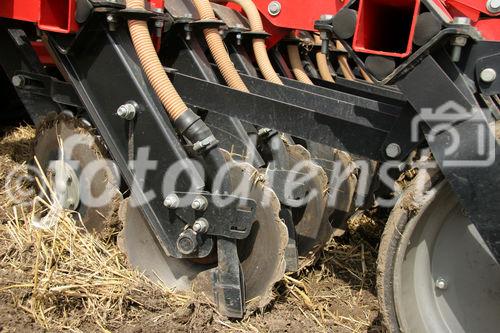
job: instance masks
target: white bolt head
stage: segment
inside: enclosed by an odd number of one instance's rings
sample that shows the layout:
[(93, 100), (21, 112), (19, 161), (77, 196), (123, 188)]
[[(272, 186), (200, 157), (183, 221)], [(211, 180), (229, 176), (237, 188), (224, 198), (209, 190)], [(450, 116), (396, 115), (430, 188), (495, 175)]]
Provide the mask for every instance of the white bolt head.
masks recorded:
[(448, 285), (448, 282), (443, 278), (438, 278), (435, 283), (436, 288), (443, 290), (447, 289)]
[(276, 16), (280, 13), (281, 9), (281, 5), (280, 2), (276, 1), (271, 1), (268, 6), (268, 11), (271, 16)]
[(456, 17), (453, 19), (453, 23), (455, 24), (466, 25), (470, 25), (471, 23), (471, 19), (467, 17)]
[(17, 75), (16, 75), (12, 77), (12, 84), (16, 87), (23, 87), (25, 82), (24, 77)]
[(490, 0), (488, 1), (486, 6), (488, 11), (494, 14), (500, 12), (500, 0)]
[(164, 206), (168, 208), (174, 209), (178, 207), (179, 203), (179, 199), (177, 195), (175, 194), (171, 194), (166, 197), (164, 201)]
[(389, 143), (391, 144), (388, 144), (385, 150), (387, 156), (391, 158), (395, 158), (399, 156), (401, 153), (401, 148), (398, 144), (394, 143)]
[(204, 233), (208, 231), (209, 225), (208, 221), (204, 218), (200, 218), (194, 222), (192, 229), (196, 232), (199, 233)]
[(208, 206), (208, 202), (206, 198), (202, 196), (197, 196), (193, 201), (191, 205), (191, 208), (195, 210), (202, 211), (204, 211), (207, 207)]
[(128, 103), (121, 105), (117, 110), (117, 115), (127, 120), (131, 120), (135, 117), (136, 113), (136, 107), (134, 104), (130, 103)]
[(482, 70), (480, 74), (480, 78), (483, 82), (488, 83), (489, 83), (493, 82), (496, 78), (496, 71), (492, 68), (486, 68)]

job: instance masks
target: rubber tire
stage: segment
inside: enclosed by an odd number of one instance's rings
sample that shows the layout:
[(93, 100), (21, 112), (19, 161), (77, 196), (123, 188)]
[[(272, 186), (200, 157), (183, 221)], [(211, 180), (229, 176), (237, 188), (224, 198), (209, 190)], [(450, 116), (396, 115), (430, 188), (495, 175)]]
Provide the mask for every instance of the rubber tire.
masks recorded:
[[(377, 292), (383, 323), (389, 332), (401, 332), (396, 313), (396, 307), (394, 301), (394, 295), (393, 280), (396, 254), (402, 237), (403, 231), (408, 223), (431, 198), (430, 196), (425, 197), (425, 193), (434, 187), (443, 178), (440, 172), (436, 170), (421, 170), (410, 184), (398, 201), (390, 215), (384, 230), (379, 247), (377, 263)], [(419, 202), (414, 198), (422, 198)]]

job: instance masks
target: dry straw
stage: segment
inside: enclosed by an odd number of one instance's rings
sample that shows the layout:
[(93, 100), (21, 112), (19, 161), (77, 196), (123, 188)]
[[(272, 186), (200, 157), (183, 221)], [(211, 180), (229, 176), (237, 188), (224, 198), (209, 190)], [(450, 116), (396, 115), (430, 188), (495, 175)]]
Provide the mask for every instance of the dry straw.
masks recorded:
[[(274, 327), (279, 330), (288, 326), (279, 326), (284, 320), (298, 323), (318, 332), (364, 332), (369, 329), (376, 331), (381, 327), (372, 324), (376, 307), (376, 300), (367, 289), (373, 287), (376, 249), (357, 236), (354, 243), (337, 242), (334, 238), (329, 242), (317, 261), (311, 262), (314, 267), (304, 268), (300, 274), (287, 275), (276, 289), (277, 297), (270, 307), (239, 322), (229, 321), (222, 317), (209, 305), (200, 304), (206, 300), (186, 294), (174, 294), (162, 286), (152, 283), (141, 274), (127, 267), (125, 258), (116, 245), (116, 235), (119, 230), (119, 224), (112, 224), (100, 236), (86, 232), (76, 221), (80, 218), (73, 212), (64, 210), (50, 192), (47, 179), (43, 177), (37, 181), (38, 185), (46, 189), (29, 207), (15, 206), (0, 193), (0, 210), (3, 214), (0, 229), (0, 295), (10, 294), (15, 305), (42, 326), (50, 331), (58, 330), (81, 331), (119, 331), (127, 324), (145, 326), (144, 330), (159, 326), (164, 329), (201, 330), (211, 327), (216, 330), (251, 332), (268, 331)], [(29, 160), (29, 147), (35, 131), (28, 127), (22, 127), (0, 142), (0, 152), (2, 181), (7, 170), (20, 167), (21, 172), (26, 172), (25, 160)], [(49, 228), (36, 228), (32, 223), (34, 216), (45, 215), (45, 225), (54, 225)], [(374, 225), (361, 218), (351, 223), (357, 230)], [(208, 318), (202, 322), (197, 321), (197, 317)]]
[[(63, 209), (51, 189), (50, 182), (44, 175), (41, 179), (35, 179), (42, 194), (34, 198), (31, 208), (16, 205), (8, 215), (8, 219), (1, 227), (0, 237), (2, 252), (0, 257), (2, 268), (10, 270), (10, 274), (3, 274), (0, 292), (11, 292), (15, 304), (28, 313), (40, 324), (47, 329), (67, 329), (75, 331), (77, 327), (83, 327), (87, 324), (98, 327), (105, 331), (122, 323), (126, 314), (133, 308), (139, 309), (146, 306), (144, 301), (152, 294), (164, 296), (164, 306), (179, 306), (185, 303), (188, 297), (184, 295), (172, 294), (169, 290), (146, 279), (142, 274), (127, 267), (125, 259), (115, 243), (117, 230), (107, 229), (105, 237), (87, 232), (78, 222), (79, 216), (74, 212)], [(41, 224), (40, 216), (44, 217)]]

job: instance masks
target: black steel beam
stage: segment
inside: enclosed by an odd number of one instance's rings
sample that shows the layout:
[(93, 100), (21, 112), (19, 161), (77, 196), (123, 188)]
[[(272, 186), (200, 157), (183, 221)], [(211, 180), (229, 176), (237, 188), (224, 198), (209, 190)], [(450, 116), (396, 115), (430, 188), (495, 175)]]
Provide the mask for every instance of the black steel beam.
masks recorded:
[[(219, 141), (219, 146), (233, 153), (234, 158), (246, 160), (251, 163), (257, 168), (262, 167), (265, 163), (259, 154), (252, 139), (248, 135), (249, 131), (256, 133), (256, 128), (248, 124), (243, 124), (239, 119), (222, 114), (212, 113), (208, 113), (204, 118), (205, 123), (211, 128), (214, 135)], [(191, 38), (189, 41), (184, 38), (175, 34), (169, 40), (168, 47), (162, 52), (162, 56), (167, 63), (177, 70), (188, 75), (212, 82), (223, 82), (223, 78), (216, 74), (212, 66), (205, 55), (205, 48), (199, 43), (204, 38), (202, 33), (198, 33), (197, 38)]]
[(384, 160), (384, 144), (388, 136), (397, 137), (405, 136), (409, 141), (410, 124), (405, 128), (398, 129), (402, 135), (392, 133), (394, 126), (399, 118), (412, 110), (394, 106), (380, 109), (378, 104), (373, 101), (358, 99), (361, 105), (357, 105), (351, 101), (329, 98), (285, 86), (275, 85), (271, 83), (244, 75), (244, 79), (253, 92), (257, 90), (259, 94), (240, 92), (222, 85), (205, 81), (174, 71), (170, 76), (176, 88), (184, 100), (193, 107), (234, 117), (264, 127), (268, 127), (304, 139), (324, 144), (365, 157), (375, 160)]
[[(36, 54), (31, 46), (29, 38), (23, 30), (15, 27), (15, 23), (8, 20), (0, 19), (0, 45), (2, 45), (2, 50), (0, 54), (0, 65), (10, 81), (20, 71), (26, 71), (39, 74), (45, 74), (45, 71)], [(29, 91), (23, 90), (24, 82), (19, 79), (18, 84), (15, 88), (18, 96), (32, 120), (36, 125), (48, 112), (59, 112), (62, 110), (59, 104), (53, 101), (50, 97), (39, 94), (33, 94)]]
[[(115, 32), (108, 31), (104, 17), (95, 15), (83, 28), (66, 52), (61, 52), (63, 40), (56, 34), (49, 35), (49, 44), (57, 59), (59, 67), (71, 83), (104, 140), (125, 181), (136, 197), (142, 204), (140, 208), (166, 252), (173, 256), (181, 256), (176, 247), (177, 236), (183, 231), (185, 223), (172, 223), (170, 217), (171, 211), (163, 205), (164, 177), (169, 168), (176, 162), (183, 171), (175, 180), (175, 191), (188, 192), (192, 190), (203, 190), (205, 183), (184, 150), (172, 125), (161, 103), (150, 85), (141, 68), (129, 36), (126, 29), (119, 29)], [(157, 168), (139, 179), (129, 163), (135, 159), (140, 148), (148, 150), (149, 160), (157, 162)], [(139, 113), (132, 122), (119, 117), (116, 112), (119, 106), (131, 100), (139, 105)], [(207, 238), (195, 256), (205, 256), (210, 252), (213, 245), (212, 239)], [(149, 198), (144, 194), (153, 189), (154, 198)]]

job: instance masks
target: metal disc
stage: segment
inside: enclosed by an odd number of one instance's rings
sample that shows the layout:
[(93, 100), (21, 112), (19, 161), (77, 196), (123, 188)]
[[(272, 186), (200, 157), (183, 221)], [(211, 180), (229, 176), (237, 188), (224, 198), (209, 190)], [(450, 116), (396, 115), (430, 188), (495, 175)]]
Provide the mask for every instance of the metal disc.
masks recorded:
[[(238, 251), (245, 282), (245, 293), (248, 301), (247, 308), (264, 307), (272, 298), (272, 286), (283, 277), (285, 269), (284, 253), (288, 238), (288, 234), (285, 226), (279, 218), (279, 202), (274, 192), (259, 179), (259, 174), (255, 168), (246, 162), (236, 162), (230, 159), (229, 154), (225, 152), (226, 159), (230, 162), (230, 176), (233, 184), (249, 184), (248, 197), (257, 202), (256, 218), (250, 236), (238, 243)], [(162, 250), (137, 207), (133, 207), (130, 200), (126, 200), (121, 206), (119, 215), (124, 225), (119, 237), (120, 248), (126, 253), (129, 263), (143, 272), (153, 280), (159, 280), (168, 287), (178, 290), (191, 290), (202, 291), (209, 297), (213, 296), (210, 281), (210, 270), (216, 266), (216, 260), (207, 264), (196, 260), (180, 259), (169, 257)]]
[(351, 217), (354, 212), (355, 208), (354, 198), (357, 185), (356, 166), (349, 154), (334, 148), (313, 142), (307, 142), (307, 148), (311, 155), (313, 161), (323, 168), (328, 176), (328, 202), (325, 214), (329, 216), (330, 223), (334, 229), (333, 233), (335, 237), (343, 235), (347, 227), (347, 220)]
[(105, 222), (111, 217), (117, 206), (117, 202), (122, 199), (119, 190), (119, 174), (111, 161), (106, 159), (105, 150), (91, 130), (77, 119), (67, 114), (62, 113), (58, 115), (51, 115), (38, 127), (34, 147), (34, 155), (44, 173), (51, 184), (43, 184), (51, 186), (63, 208), (72, 210), (80, 216), (74, 220), (80, 221), (89, 230), (98, 232), (105, 227)]
[(328, 179), (324, 170), (312, 161), (309, 153), (302, 145), (287, 145), (288, 152), (292, 160), (296, 163), (301, 163), (303, 166), (302, 172), (309, 175), (314, 175), (311, 180), (311, 186), (309, 194), (308, 192), (309, 199), (305, 207), (292, 209), (293, 216), (297, 241), (298, 254), (302, 257), (307, 257), (314, 256), (331, 237), (333, 229), (329, 221), (329, 214), (327, 214), (328, 188)]
[(405, 227), (395, 255), (393, 278), (393, 287), (395, 310), (400, 329), (405, 332), (497, 332), (500, 325), (500, 268), (475, 227), (464, 214), (452, 190), (446, 183), (442, 183), (434, 190), (433, 196), (414, 218), (410, 219)]

